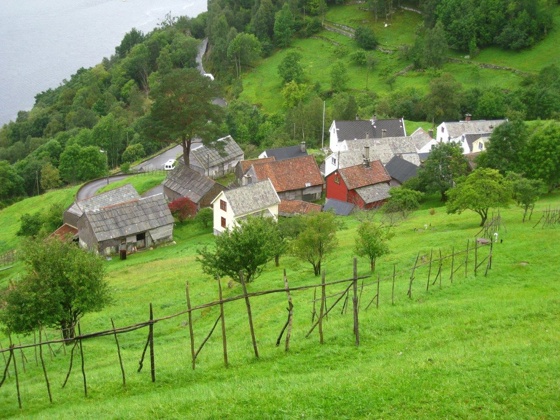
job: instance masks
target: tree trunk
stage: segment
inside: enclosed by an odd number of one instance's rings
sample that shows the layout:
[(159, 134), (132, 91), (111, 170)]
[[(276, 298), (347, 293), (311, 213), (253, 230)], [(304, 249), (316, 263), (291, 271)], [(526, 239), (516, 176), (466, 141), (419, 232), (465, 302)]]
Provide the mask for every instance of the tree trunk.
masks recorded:
[(314, 263), (313, 266), (314, 270), (314, 274), (315, 276), (319, 276), (321, 271), (321, 262), (319, 261), (318, 263)]
[(190, 165), (190, 153), (191, 145), (192, 141), (189, 139), (183, 138), (181, 139), (181, 143), (183, 150), (183, 159), (186, 166), (189, 167)]
[(60, 326), (64, 340), (69, 340), (65, 342), (67, 345), (71, 344), (73, 340), (75, 337), (75, 325), (72, 321), (66, 320), (61, 320), (60, 322)]

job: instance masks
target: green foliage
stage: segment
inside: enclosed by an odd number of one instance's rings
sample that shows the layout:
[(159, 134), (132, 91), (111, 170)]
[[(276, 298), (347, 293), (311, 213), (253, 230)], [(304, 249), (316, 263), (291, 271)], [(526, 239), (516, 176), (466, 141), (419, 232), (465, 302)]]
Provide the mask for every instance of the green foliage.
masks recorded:
[(137, 144), (132, 144), (127, 147), (123, 153), (122, 158), (123, 162), (130, 163), (138, 160), (146, 156), (146, 154), (143, 145), (139, 143), (135, 143)]
[(338, 60), (333, 65), (330, 72), (331, 80), (331, 90), (334, 92), (341, 92), (346, 90), (347, 84), (347, 75), (348, 71), (346, 65), (342, 61)]
[(385, 254), (389, 253), (388, 240), (394, 235), (387, 228), (370, 220), (365, 220), (361, 222), (356, 231), (355, 246), (354, 250), (357, 255), (368, 258), (370, 263), (370, 270), (372, 274), (375, 270), (375, 263), (378, 258)]
[(213, 220), (213, 212), (211, 208), (204, 208), (199, 211), (198, 212), (195, 217), (195, 221), (201, 225), (204, 229), (206, 229), (212, 226)]
[(286, 84), (282, 90), (282, 95), (284, 99), (286, 108), (293, 108), (301, 104), (308, 97), (309, 93), (309, 86), (305, 84), (299, 84), (295, 81), (291, 81)]
[(276, 45), (281, 48), (287, 48), (291, 43), (291, 39), (294, 33), (294, 26), (295, 24), (294, 17), (291, 11), (288, 3), (284, 3), (281, 10), (276, 13), (274, 25), (274, 40)]
[(17, 174), (16, 170), (6, 161), (0, 161), (0, 201), (2, 201), (12, 197), (22, 196), (24, 194), (23, 183), (23, 178)]
[(448, 200), (447, 203), (447, 213), (460, 213), (465, 210), (470, 210), (476, 212), (481, 218), (480, 226), (484, 226), (488, 216), (489, 209), (507, 207), (512, 197), (512, 190), (511, 185), (497, 170), (484, 168), (478, 168), (462, 180), (458, 181), (457, 186), (447, 191)]
[(491, 135), (484, 154), (480, 161), (481, 166), (496, 169), (504, 175), (508, 172), (512, 172), (517, 171), (523, 167), (523, 154), (527, 145), (528, 135), (528, 130), (526, 124), (522, 121), (517, 120), (506, 122), (495, 128)]
[(546, 193), (546, 186), (543, 181), (536, 179), (529, 179), (510, 171), (507, 175), (507, 179), (512, 185), (512, 197), (516, 204), (524, 210), (522, 222), (524, 223), (529, 212), (529, 220), (530, 220), (535, 204), (542, 195)]
[(402, 187), (394, 187), (389, 190), (390, 198), (383, 206), (383, 211), (386, 213), (399, 213), (404, 219), (412, 212), (420, 208), (420, 201), (423, 197), (423, 193), (410, 189)]
[(304, 79), (304, 74), (302, 66), (300, 62), (303, 57), (300, 53), (293, 51), (289, 51), (286, 55), (282, 60), (278, 67), (278, 72), (284, 84), (286, 84), (293, 81), (297, 83), (302, 83)]
[(279, 244), (280, 239), (275, 219), (266, 217), (249, 217), (233, 228), (225, 231), (221, 234), (215, 237), (215, 250), (209, 250), (207, 246), (198, 250), (199, 256), (197, 260), (202, 264), (202, 268), (205, 273), (215, 278), (226, 276), (237, 282), (242, 282), (241, 275), (246, 283), (254, 281), (261, 273), (265, 264), (274, 258), (276, 248)]
[(237, 34), (228, 45), (227, 55), (229, 59), (233, 60), (236, 71), (237, 77), (240, 77), (244, 67), (252, 65), (256, 60), (260, 58), (261, 52), (261, 45), (258, 39), (252, 34), (242, 33)]
[(304, 227), (296, 238), (291, 242), (291, 251), (294, 256), (299, 259), (310, 263), (313, 267), (314, 275), (319, 276), (321, 272), (321, 266), (324, 259), (335, 250), (338, 244), (336, 235), (339, 225), (333, 213), (327, 212), (320, 212), (308, 215), (304, 217)]
[(429, 84), (429, 91), (425, 98), (425, 104), (427, 117), (435, 123), (439, 123), (443, 121), (458, 120), (461, 116), (462, 92), (462, 85), (454, 79), (450, 73), (445, 73), (431, 80)]
[(441, 142), (433, 147), (423, 165), (419, 168), (418, 173), (419, 185), (421, 185), (425, 191), (429, 193), (436, 192), (440, 194), (442, 201), (445, 201), (447, 191), (452, 188), (457, 179), (467, 174), (468, 168), (468, 163), (462, 152), (461, 146), (453, 142)]
[(374, 31), (369, 27), (364, 26), (360, 26), (355, 29), (354, 38), (359, 48), (366, 50), (372, 50), (376, 48), (378, 44)]
[(108, 285), (104, 279), (103, 261), (97, 256), (83, 251), (71, 242), (62, 241), (57, 238), (25, 242), (23, 259), (28, 271), (23, 279), (13, 284), (4, 295), (3, 309), (0, 314), (1, 320), (8, 332), (28, 334), (42, 327), (59, 327), (65, 338), (74, 338), (76, 324), (84, 314), (102, 309), (110, 300)]
[(358, 113), (358, 106), (356, 100), (354, 96), (346, 93), (338, 93), (333, 95), (332, 102), (332, 120), (353, 120), (357, 117)]
[(106, 154), (102, 152), (99, 148), (95, 146), (81, 147), (77, 145), (69, 145), (61, 155), (59, 168), (62, 179), (69, 183), (84, 181), (102, 177), (107, 173), (107, 159)]
[(550, 121), (539, 125), (529, 137), (523, 158), (526, 173), (528, 177), (535, 179), (541, 179), (547, 186), (549, 191), (552, 191), (560, 182), (560, 122)]
[(32, 237), (36, 237), (39, 233), (41, 229), (42, 223), (41, 215), (38, 213), (32, 214), (26, 213), (21, 216), (20, 221), (20, 229), (15, 234), (19, 236)]

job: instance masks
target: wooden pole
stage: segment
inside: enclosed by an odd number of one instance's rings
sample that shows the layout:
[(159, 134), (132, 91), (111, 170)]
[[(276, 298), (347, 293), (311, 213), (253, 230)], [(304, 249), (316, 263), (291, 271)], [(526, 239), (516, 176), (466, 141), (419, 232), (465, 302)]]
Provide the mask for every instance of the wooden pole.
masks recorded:
[(378, 310), (379, 306), (380, 284), (380, 276), (378, 273), (377, 284), (377, 288), (376, 303), (376, 307)]
[(259, 358), (259, 356), (256, 339), (254, 329), (251, 309), (250, 302), (244, 277), (242, 272), (239, 273), (243, 291), (246, 305), (247, 309), (248, 319), (249, 325), (254, 351), (256, 357)]
[(14, 372), (16, 384), (16, 388), (18, 401), (19, 408), (22, 409), (22, 404), (20, 392), (19, 379), (17, 367), (17, 362), (13, 352), (14, 345), (10, 343), (10, 351), (11, 355), (10, 356), (13, 361), (14, 367)]
[[(37, 367), (38, 365), (38, 357), (37, 346), (34, 346), (34, 355), (36, 363)], [(34, 344), (36, 344), (36, 331), (33, 331), (33, 334)], [(0, 348), (1, 350), (1, 345)]]
[(221, 315), (216, 319), (216, 320), (208, 335), (206, 337), (202, 342), (195, 354), (195, 357), (197, 357), (200, 352), (213, 333), (219, 321), (220, 321)]
[(50, 385), (43, 356), (42, 347), (42, 340), (41, 327), (39, 327), (39, 356), (40, 358), (46, 384), (50, 403), (52, 403), (52, 396), (51, 392)]
[(408, 295), (411, 300), (412, 298), (412, 282), (413, 284), (415, 270), (417, 266), (418, 261), (420, 254), (420, 252), (418, 252), (415, 263), (412, 270), (410, 278), (409, 287), (407, 294)]
[[(7, 366), (8, 363), (6, 359), (5, 352), (2, 352), (3, 359), (6, 366)], [(6, 369), (6, 370), (8, 377), (10, 377), (9, 370)], [(0, 342), (0, 350), (4, 349), (3, 348)]]
[(192, 368), (194, 371), (196, 364), (196, 356), (195, 351), (194, 334), (193, 329), (192, 310), (189, 289), (189, 284), (190, 283), (186, 282), (186, 297), (188, 313), (189, 332), (190, 338), (190, 343), (192, 362)]
[(454, 249), (454, 245), (452, 248), (452, 252), (451, 269), (450, 278), (450, 282), (453, 283), (454, 267), (454, 255), (455, 257)]
[(4, 370), (2, 378), (0, 381), (0, 388), (1, 388), (7, 376), (8, 378), (9, 376), (9, 366), (12, 360), (13, 354), (10, 350), (10, 354), (7, 360)]
[(18, 336), (19, 345), (20, 349), (20, 354), (23, 370), (24, 373), (26, 373), (26, 368), (25, 364), (27, 360), (26, 356), (25, 355), (22, 348), (21, 347), (21, 340)]
[(474, 261), (474, 274), (475, 278), (477, 276), (478, 254), (478, 244), (475, 240), (474, 249), (475, 258)]
[(149, 330), (150, 363), (151, 371), (151, 379), (154, 383), (156, 379), (155, 372), (155, 364), (154, 341), (154, 333), (153, 310), (152, 303), (150, 303), (149, 310), (150, 319)]
[(392, 305), (394, 305), (394, 296), (395, 286), (396, 268), (396, 264), (394, 264), (393, 268), (392, 285)]
[(355, 343), (358, 347), (360, 342), (359, 330), (359, 326), (358, 303), (358, 283), (357, 258), (354, 258), (353, 263), (353, 313), (354, 325)]
[(72, 348), (70, 356), (69, 370), (68, 371), (64, 381), (62, 385), (62, 388), (64, 388), (68, 380), (72, 370), (73, 365), (74, 351), (78, 344), (78, 341), (76, 340), (74, 341), (74, 345)]
[(122, 359), (121, 353), (120, 346), (114, 322), (112, 318), (111, 319), (111, 323), (113, 328), (115, 341), (116, 343), (118, 356), (121, 372), (123, 383), (123, 387), (126, 387), (126, 382), (125, 371)]
[(312, 324), (314, 323), (316, 315), (316, 293), (317, 289), (316, 288), (314, 289), (313, 300), (312, 318)]
[(221, 282), (220, 278), (217, 279), (218, 285), (220, 305), (220, 315), (221, 321), (222, 339), (223, 353), (224, 363), (227, 368), (228, 366), (227, 342), (226, 333), (225, 314), (223, 301), (223, 294), (222, 289)]
[(288, 325), (286, 334), (285, 347), (285, 352), (289, 351), (289, 347), (292, 329), (293, 319), (293, 304), (289, 286), (288, 279), (286, 274), (286, 270), (284, 268), (284, 283), (286, 291), (288, 302)]
[(443, 262), (442, 258), (441, 249), (439, 251), (439, 264), (438, 268), (439, 284), (440, 290), (442, 287), (442, 272)]
[(85, 396), (87, 399), (87, 383), (85, 369), (85, 363), (83, 349), (82, 341), (81, 336), (81, 331), (80, 324), (78, 321), (78, 326), (79, 344), (81, 359), (81, 367), (83, 379), (84, 391)]
[(321, 291), (321, 301), (319, 317), (318, 323), (320, 340), (320, 344), (323, 344), (324, 340), (323, 333), (323, 318), (325, 309), (326, 291), (326, 274), (324, 270), (323, 269), (322, 275), (321, 282), (322, 280)]

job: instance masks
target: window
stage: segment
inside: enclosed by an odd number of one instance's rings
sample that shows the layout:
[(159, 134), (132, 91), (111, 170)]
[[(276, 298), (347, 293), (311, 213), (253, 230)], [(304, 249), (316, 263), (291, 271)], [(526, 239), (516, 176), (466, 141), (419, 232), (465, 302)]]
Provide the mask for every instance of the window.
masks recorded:
[(340, 179), (338, 173), (335, 173), (334, 180), (335, 183), (338, 184), (340, 183)]
[(227, 211), (227, 204), (224, 200), (220, 200), (220, 209), (223, 211)]
[(332, 157), (332, 161), (331, 159), (333, 165), (336, 165), (336, 158), (334, 157)]
[(226, 228), (226, 219), (223, 217), (221, 217), (221, 226), (222, 228)]
[(478, 148), (479, 150), (483, 150), (483, 146), (484, 146), (482, 142), (479, 142), (478, 144)]

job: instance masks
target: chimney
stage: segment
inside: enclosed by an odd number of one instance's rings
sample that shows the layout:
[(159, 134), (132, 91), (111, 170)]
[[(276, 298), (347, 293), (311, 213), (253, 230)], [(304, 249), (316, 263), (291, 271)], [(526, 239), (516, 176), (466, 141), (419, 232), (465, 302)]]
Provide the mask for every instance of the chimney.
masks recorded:
[(300, 150), (303, 154), (304, 153), (306, 152), (306, 142), (304, 141), (303, 140), (300, 144)]
[(242, 186), (245, 186), (251, 184), (252, 182), (251, 176), (249, 174), (245, 174), (242, 178)]
[(471, 121), (471, 117), (472, 115), (467, 113), (466, 115), (465, 113), (465, 121), (467, 122)]
[(387, 130), (385, 129), (380, 130), (382, 131), (382, 138), (384, 138), (386, 134)]
[(364, 167), (368, 168), (370, 166), (369, 153), (369, 146), (365, 146), (364, 149)]
[(428, 132), (428, 133), (431, 139), (432, 138), (433, 138), (434, 131), (433, 129), (429, 129)]

